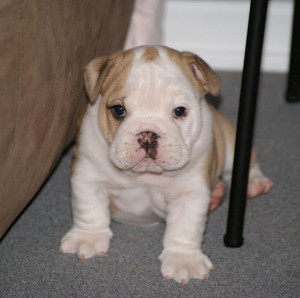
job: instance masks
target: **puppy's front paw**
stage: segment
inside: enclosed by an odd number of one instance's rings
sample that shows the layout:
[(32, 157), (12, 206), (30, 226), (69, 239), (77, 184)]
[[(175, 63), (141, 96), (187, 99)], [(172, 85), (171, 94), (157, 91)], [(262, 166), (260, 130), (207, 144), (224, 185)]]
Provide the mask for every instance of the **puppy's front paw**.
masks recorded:
[(61, 241), (60, 252), (65, 253), (76, 253), (79, 257), (82, 260), (90, 258), (96, 255), (105, 255), (109, 248), (110, 239), (113, 235), (110, 229), (106, 229), (99, 232), (94, 232), (81, 230), (75, 227), (73, 227), (63, 238)]
[(189, 252), (190, 251), (185, 252), (163, 251), (159, 258), (161, 262), (161, 271), (164, 279), (173, 279), (179, 283), (184, 284), (188, 282), (192, 278), (203, 280), (208, 278), (210, 270), (212, 270), (213, 266), (211, 262), (207, 256), (203, 254), (199, 249), (195, 251)]

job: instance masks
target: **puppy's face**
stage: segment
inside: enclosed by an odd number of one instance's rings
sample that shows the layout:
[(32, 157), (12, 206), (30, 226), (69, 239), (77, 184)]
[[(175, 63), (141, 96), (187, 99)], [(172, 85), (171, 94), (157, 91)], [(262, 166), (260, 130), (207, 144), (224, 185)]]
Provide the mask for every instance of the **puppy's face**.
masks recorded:
[(143, 47), (124, 52), (120, 52), (108, 57), (97, 58), (88, 65), (85, 75), (86, 88), (92, 103), (96, 100), (100, 100), (99, 107), (99, 126), (110, 147), (110, 159), (117, 168), (140, 173), (160, 173), (179, 169), (185, 166), (190, 160), (190, 156), (193, 145), (198, 138), (202, 128), (201, 103), (203, 95), (208, 92), (216, 95), (219, 90), (219, 80), (205, 62), (195, 55), (190, 53), (182, 53), (163, 47)]

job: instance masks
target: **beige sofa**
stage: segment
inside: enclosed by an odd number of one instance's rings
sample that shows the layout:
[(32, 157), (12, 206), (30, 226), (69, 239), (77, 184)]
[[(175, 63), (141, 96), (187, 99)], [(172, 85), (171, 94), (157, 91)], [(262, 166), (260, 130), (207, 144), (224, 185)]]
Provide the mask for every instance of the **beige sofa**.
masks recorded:
[(83, 68), (94, 57), (106, 54), (122, 48), (127, 32), (134, 0), (87, 0), (81, 1), (63, 0), (0, 0), (0, 91), (0, 232), (1, 238), (18, 215), (35, 195), (51, 172), (58, 161), (63, 151), (74, 137), (77, 124), (86, 106), (87, 102), (83, 83)]

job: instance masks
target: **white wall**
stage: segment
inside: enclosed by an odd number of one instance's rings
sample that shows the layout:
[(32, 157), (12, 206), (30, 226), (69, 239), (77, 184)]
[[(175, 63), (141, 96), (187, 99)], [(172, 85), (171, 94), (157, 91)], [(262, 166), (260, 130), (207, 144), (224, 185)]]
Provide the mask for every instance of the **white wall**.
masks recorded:
[[(206, 60), (213, 68), (223, 70), (242, 70), (249, 11), (250, 1), (218, 0), (213, 1), (211, 0), (168, 0), (166, 4), (164, 30), (165, 40), (165, 44), (180, 50), (188, 50), (196, 53)], [(288, 0), (276, 1), (270, 0), (266, 28), (262, 68), (266, 71), (286, 72), (288, 68), (290, 42), (292, 18), (292, 1)]]

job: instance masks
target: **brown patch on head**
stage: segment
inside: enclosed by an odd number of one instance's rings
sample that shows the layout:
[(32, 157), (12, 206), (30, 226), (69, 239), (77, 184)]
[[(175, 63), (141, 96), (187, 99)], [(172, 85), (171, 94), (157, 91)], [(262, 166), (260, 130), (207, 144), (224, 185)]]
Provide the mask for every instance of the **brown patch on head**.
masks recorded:
[(204, 94), (209, 93), (215, 96), (218, 96), (220, 91), (220, 84), (221, 86), (220, 80), (216, 73), (211, 69), (207, 63), (195, 54), (188, 52), (179, 52), (175, 50), (171, 49), (167, 49), (167, 53), (170, 59), (180, 67), (184, 74), (187, 78), (200, 92)]
[(116, 117), (112, 114), (111, 107), (117, 104), (123, 105), (123, 101), (126, 96), (124, 88), (125, 86), (127, 77), (132, 64), (134, 54), (132, 50), (129, 51), (117, 52), (111, 55), (97, 58), (90, 62), (86, 68), (85, 75), (85, 85), (91, 103), (94, 104), (98, 97), (101, 96), (99, 119), (99, 123), (103, 133), (108, 142), (111, 143), (123, 119)]
[[(111, 143), (123, 118), (113, 116), (111, 108), (114, 102), (119, 102), (122, 106), (122, 102), (126, 96), (124, 89), (128, 75), (132, 65), (134, 54), (134, 49), (122, 52), (117, 52), (111, 55), (97, 58), (90, 62), (86, 68), (85, 75), (85, 85), (91, 104), (95, 103), (98, 97), (101, 96), (99, 119), (100, 126), (107, 141)], [(169, 57), (174, 63), (178, 65), (184, 74), (194, 87), (203, 94), (210, 93), (213, 95), (218, 95), (220, 87), (220, 81), (217, 75), (211, 69), (201, 58), (194, 54), (186, 52), (181, 53), (172, 49), (165, 48)], [(155, 47), (145, 47), (141, 58), (146, 62), (153, 61), (159, 57), (159, 50)]]
[(145, 62), (147, 62), (155, 60), (159, 57), (159, 52), (157, 48), (153, 47), (147, 47), (144, 52), (142, 56), (142, 57)]

